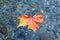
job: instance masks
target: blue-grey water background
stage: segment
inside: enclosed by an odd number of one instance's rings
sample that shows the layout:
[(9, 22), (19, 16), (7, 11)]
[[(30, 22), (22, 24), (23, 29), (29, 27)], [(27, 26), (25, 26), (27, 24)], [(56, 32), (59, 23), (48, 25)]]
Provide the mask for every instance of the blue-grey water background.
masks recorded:
[[(0, 40), (60, 40), (60, 0), (0, 0)], [(34, 33), (32, 30), (28, 30), (27, 27), (22, 27), (16, 28), (17, 24), (18, 26), (19, 19), (17, 19), (17, 17), (24, 14), (29, 15), (30, 15), (31, 12), (32, 16), (37, 13), (39, 13), (43, 14), (44, 18), (45, 24), (40, 24), (39, 29), (36, 29), (38, 30)]]

